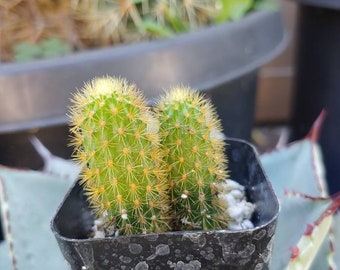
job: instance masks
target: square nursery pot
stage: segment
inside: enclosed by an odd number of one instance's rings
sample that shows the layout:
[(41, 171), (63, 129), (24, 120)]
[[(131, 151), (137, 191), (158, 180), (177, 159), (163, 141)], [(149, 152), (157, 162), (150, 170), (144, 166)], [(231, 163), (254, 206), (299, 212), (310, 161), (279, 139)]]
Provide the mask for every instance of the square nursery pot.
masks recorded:
[(180, 231), (155, 234), (123, 236), (100, 239), (88, 239), (87, 235), (92, 227), (94, 220), (84, 194), (81, 187), (77, 182), (67, 195), (52, 220), (51, 227), (62, 252), (72, 269), (92, 270), (109, 269), (197, 269), (269, 269), (273, 241), (279, 209), (279, 204), (276, 196), (262, 168), (254, 148), (246, 142), (239, 140), (229, 139), (227, 153), (229, 160), (231, 179), (235, 180), (246, 187), (248, 199), (257, 206), (252, 220), (255, 226), (254, 228), (240, 231), (219, 230), (213, 231)]
[(121, 76), (134, 83), (144, 92), (150, 103), (162, 93), (164, 88), (179, 84), (189, 85), (201, 91), (206, 91), (216, 106), (226, 133), (233, 137), (249, 139), (254, 116), (256, 82), (257, 72), (260, 67), (282, 51), (286, 43), (286, 37), (280, 13), (276, 11), (254, 11), (238, 22), (228, 22), (166, 39), (81, 52), (58, 58), (35, 61), (27, 63), (8, 63), (0, 64), (0, 120), (0, 134), (35, 128), (39, 128), (67, 123), (66, 113), (70, 104), (70, 98), (75, 89), (82, 87), (84, 82), (96, 76)]

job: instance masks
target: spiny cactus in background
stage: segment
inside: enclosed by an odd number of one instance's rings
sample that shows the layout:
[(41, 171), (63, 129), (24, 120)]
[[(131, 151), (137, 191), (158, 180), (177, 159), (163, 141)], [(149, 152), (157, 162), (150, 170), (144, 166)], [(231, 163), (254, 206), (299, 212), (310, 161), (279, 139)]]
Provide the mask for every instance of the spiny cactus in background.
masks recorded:
[(227, 206), (220, 203), (216, 195), (217, 191), (215, 185), (216, 183), (224, 181), (227, 177), (227, 171), (226, 166), (227, 162), (224, 152), (225, 145), (221, 130), (221, 125), (216, 113), (210, 102), (197, 92), (187, 88), (179, 87), (175, 87), (164, 96), (160, 100), (155, 107), (156, 112), (159, 118), (161, 143), (164, 149), (169, 172), (170, 188), (170, 196), (176, 221), (180, 221), (179, 229), (183, 230), (190, 229), (218, 229), (224, 227), (226, 221), (223, 217)]
[(81, 175), (81, 181), (90, 203), (100, 218), (104, 215), (106, 224), (111, 226), (120, 233), (127, 234), (132, 234), (156, 232), (167, 230), (168, 183), (166, 177), (162, 154), (159, 147), (158, 128), (159, 126), (156, 119), (148, 108), (140, 92), (132, 85), (128, 84), (124, 79), (106, 78), (98, 78), (85, 85), (81, 91), (74, 95), (71, 111), (71, 121), (73, 137), (72, 142), (76, 150), (75, 159), (85, 165)]
[[(241, 19), (244, 15), (253, 10), (273, 8), (273, 0), (192, 0), (188, 1), (172, 0), (140, 0), (136, 1), (126, 0), (115, 1), (111, 0), (85, 0), (67, 1), (45, 0), (17, 0), (9, 5), (6, 1), (0, 1), (0, 8), (2, 17), (1, 28), (6, 35), (2, 35), (0, 45), (0, 61), (11, 61), (18, 49), (25, 54), (15, 56), (20, 60), (28, 60), (41, 54), (37, 47), (41, 41), (47, 38), (57, 38), (67, 43), (67, 48), (64, 44), (58, 46), (59, 54), (67, 52), (71, 49), (82, 50), (88, 48), (108, 46), (166, 37), (204, 27), (229, 20)], [(48, 56), (56, 54), (54, 50), (48, 50)], [(37, 28), (35, 22), (40, 22)], [(14, 48), (19, 44), (19, 48)]]
[(71, 3), (72, 17), (77, 26), (77, 33), (84, 46), (103, 46), (122, 43), (130, 43), (162, 37), (166, 37), (204, 27), (229, 20), (236, 20), (241, 18), (252, 9), (261, 8), (266, 8), (260, 3), (267, 3), (268, 0), (204, 0), (192, 0), (188, 1), (172, 0), (154, 0), (132, 1), (126, 0), (118, 1), (98, 0), (94, 1), (86, 0), (78, 0)]

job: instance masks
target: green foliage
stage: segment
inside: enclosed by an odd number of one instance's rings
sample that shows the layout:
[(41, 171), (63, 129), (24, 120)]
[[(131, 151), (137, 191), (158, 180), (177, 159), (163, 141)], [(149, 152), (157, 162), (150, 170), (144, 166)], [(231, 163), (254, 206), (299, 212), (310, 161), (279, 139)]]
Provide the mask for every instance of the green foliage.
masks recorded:
[(124, 234), (132, 234), (158, 232), (167, 230), (168, 192), (168, 187), (162, 154), (160, 150), (158, 136), (158, 124), (155, 118), (147, 107), (145, 101), (133, 85), (129, 85), (125, 80), (110, 78), (98, 78), (85, 85), (82, 91), (74, 96), (71, 112), (73, 139), (73, 145), (77, 148), (75, 159), (85, 165), (81, 175), (81, 181), (84, 185), (84, 189), (91, 205), (96, 211), (99, 217), (106, 217), (106, 225), (110, 226)]
[(17, 62), (21, 62), (30, 61), (28, 60), (36, 59), (41, 57), (41, 51), (40, 47), (36, 44), (25, 43), (21, 43), (14, 46), (14, 60)]
[(254, 2), (253, 0), (220, 0), (219, 3), (221, 8), (220, 9), (215, 19), (216, 22), (222, 22), (228, 20), (238, 20), (242, 18), (250, 9), (253, 6)]
[(60, 56), (68, 54), (71, 50), (71, 49), (66, 43), (61, 40), (57, 38), (49, 38), (51, 39), (46, 39), (41, 42), (40, 45), (42, 53), (42, 58), (47, 58)]
[(53, 57), (60, 56), (68, 54), (71, 50), (68, 44), (59, 39), (55, 38), (49, 38), (51, 39), (46, 39), (37, 44), (24, 43), (20, 43), (14, 46), (14, 60), (17, 62), (24, 62), (36, 59), (48, 58)]
[(160, 37), (169, 37), (174, 34), (173, 33), (172, 30), (165, 26), (163, 26), (154, 22), (154, 21), (149, 20), (145, 20), (141, 23), (140, 27), (141, 31), (145, 31), (151, 35), (151, 36)]
[(161, 124), (160, 132), (161, 142), (165, 152), (166, 161), (168, 165), (170, 188), (170, 195), (175, 218), (180, 230), (193, 229), (219, 229), (224, 226), (221, 222), (227, 222), (222, 217), (225, 212), (226, 205), (219, 204), (216, 194), (217, 192), (215, 184), (223, 181), (227, 178), (226, 167), (226, 159), (224, 155), (225, 144), (221, 132), (221, 126), (215, 111), (210, 103), (198, 93), (188, 88), (184, 88), (179, 87), (173, 89), (160, 99), (155, 109)]
[(253, 8), (256, 10), (268, 10), (275, 11), (279, 9), (278, 4), (274, 1), (262, 0), (258, 0), (260, 1), (255, 1)]

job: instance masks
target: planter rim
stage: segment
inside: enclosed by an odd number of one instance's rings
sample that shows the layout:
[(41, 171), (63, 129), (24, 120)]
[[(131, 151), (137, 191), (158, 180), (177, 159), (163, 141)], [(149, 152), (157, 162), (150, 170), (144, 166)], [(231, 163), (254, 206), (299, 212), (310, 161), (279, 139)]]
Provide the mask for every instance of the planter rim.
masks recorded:
[[(76, 241), (80, 243), (102, 241), (110, 241), (118, 239), (138, 238), (142, 238), (155, 235), (174, 235), (185, 234), (189, 235), (202, 234), (226, 234), (224, 233), (233, 234), (237, 234), (247, 232), (251, 232), (260, 230), (265, 227), (277, 220), (280, 210), (280, 203), (270, 181), (267, 180), (270, 190), (274, 195), (275, 200), (277, 201), (277, 210), (274, 215), (270, 220), (263, 224), (250, 229), (238, 230), (230, 230), (226, 229), (218, 230), (193, 230), (173, 231), (169, 231), (158, 233), (139, 234), (129, 235), (123, 235), (116, 237), (94, 238), (89, 238), (81, 239), (65, 237), (58, 232), (54, 224), (54, 220), (55, 220), (66, 199), (70, 194), (78, 182), (75, 182), (64, 197), (64, 198), (56, 210), (50, 222), (50, 227), (54, 234), (56, 238), (59, 238), (65, 241), (70, 242)], [(266, 179), (268, 178), (262, 164), (258, 158), (258, 153), (256, 148), (250, 143), (245, 140), (236, 138), (227, 138), (227, 146), (229, 141), (233, 141), (245, 144), (256, 154), (256, 159)]]
[[(100, 241), (111, 241), (119, 239), (128, 239), (135, 238), (133, 239), (141, 238), (150, 237), (158, 235), (188, 235), (209, 234), (213, 234), (217, 235), (220, 234), (222, 235), (227, 233), (230, 234), (238, 234), (246, 232), (251, 232), (255, 231), (260, 230), (269, 224), (265, 224), (258, 226), (251, 229), (237, 230), (225, 230), (227, 229), (219, 230), (207, 230), (185, 231), (170, 231), (158, 233), (138, 234), (128, 235), (124, 235), (115, 237), (95, 238), (86, 238), (84, 239), (70, 238), (60, 235), (55, 229), (51, 222), (51, 227), (55, 236), (67, 242), (74, 242), (75, 240), (80, 243), (96, 242)], [(269, 223), (273, 222), (277, 218), (278, 214), (276, 214), (273, 219), (268, 222)]]

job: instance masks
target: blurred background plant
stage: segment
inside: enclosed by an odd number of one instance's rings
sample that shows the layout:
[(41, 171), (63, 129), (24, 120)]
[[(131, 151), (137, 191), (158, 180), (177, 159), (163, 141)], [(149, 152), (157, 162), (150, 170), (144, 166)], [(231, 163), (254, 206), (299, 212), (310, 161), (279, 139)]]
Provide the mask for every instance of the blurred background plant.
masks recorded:
[(272, 0), (186, 0), (182, 1), (176, 0), (72, 0), (68, 1), (58, 0), (0, 0), (0, 62), (15, 61), (27, 61), (32, 59), (63, 55), (70, 52), (93, 48), (110, 46), (123, 43), (129, 43), (158, 38), (169, 37), (176, 34), (186, 32), (206, 26), (230, 20), (238, 20), (250, 11), (258, 9), (271, 9), (276, 7)]

